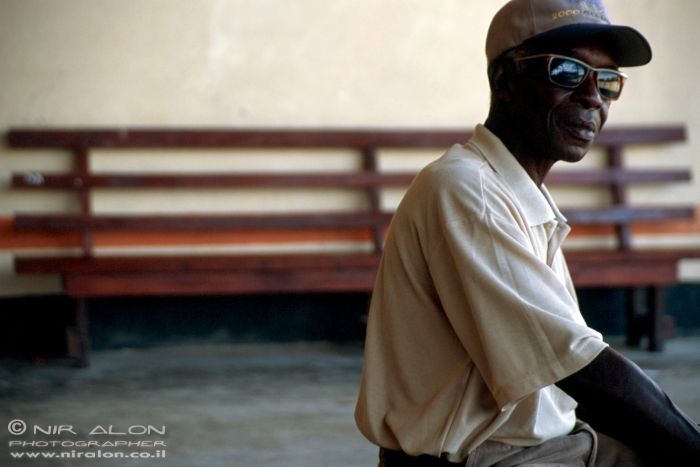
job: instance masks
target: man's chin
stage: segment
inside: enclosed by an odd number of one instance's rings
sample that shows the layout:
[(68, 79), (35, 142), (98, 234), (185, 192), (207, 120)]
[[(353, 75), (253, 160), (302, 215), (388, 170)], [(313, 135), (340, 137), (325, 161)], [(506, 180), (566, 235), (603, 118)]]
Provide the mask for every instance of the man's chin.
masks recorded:
[(577, 162), (583, 159), (593, 146), (597, 134), (593, 135), (588, 135), (584, 138), (569, 134), (565, 134), (560, 143), (561, 150), (559, 159), (568, 162)]
[(576, 151), (572, 150), (565, 152), (560, 159), (561, 161), (570, 163), (574, 163), (579, 162), (585, 157), (588, 152), (590, 148), (582, 149)]

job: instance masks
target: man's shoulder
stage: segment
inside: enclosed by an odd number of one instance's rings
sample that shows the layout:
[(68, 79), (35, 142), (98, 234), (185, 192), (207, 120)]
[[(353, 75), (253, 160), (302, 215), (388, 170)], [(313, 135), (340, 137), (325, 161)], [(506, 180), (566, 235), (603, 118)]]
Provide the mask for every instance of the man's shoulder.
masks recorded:
[(464, 181), (466, 176), (466, 180), (473, 180), (473, 176), (488, 168), (488, 163), (482, 154), (473, 146), (468, 143), (466, 144), (456, 144), (451, 147), (440, 157), (427, 166), (421, 173), (422, 176), (443, 178), (447, 180), (451, 179)]
[(455, 210), (455, 206), (461, 206), (461, 210), (467, 209), (479, 213), (483, 211), (484, 195), (484, 186), (491, 184), (488, 180), (493, 177), (492, 170), (484, 157), (474, 148), (469, 145), (455, 144), (450, 148), (439, 158), (427, 165), (417, 176), (404, 196), (401, 210), (412, 216), (424, 210), (434, 213)]

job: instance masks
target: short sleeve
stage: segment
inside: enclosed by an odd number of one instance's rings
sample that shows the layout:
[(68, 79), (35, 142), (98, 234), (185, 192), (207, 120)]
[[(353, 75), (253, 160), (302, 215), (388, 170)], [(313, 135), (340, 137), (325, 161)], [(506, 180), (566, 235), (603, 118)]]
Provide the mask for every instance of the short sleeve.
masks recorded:
[[(537, 229), (543, 226), (524, 227), (521, 220), (499, 214), (513, 212), (506, 206), (499, 210), (477, 209), (467, 206), (454, 206), (442, 228), (442, 239), (430, 258), (429, 265), (445, 312), (460, 340), (478, 368), (499, 406), (504, 409), (539, 389), (550, 385), (584, 367), (606, 347), (600, 334), (587, 326), (581, 315), (575, 298), (558, 271), (553, 270), (535, 251), (528, 228)], [(461, 204), (460, 197), (453, 197), (451, 203)]]

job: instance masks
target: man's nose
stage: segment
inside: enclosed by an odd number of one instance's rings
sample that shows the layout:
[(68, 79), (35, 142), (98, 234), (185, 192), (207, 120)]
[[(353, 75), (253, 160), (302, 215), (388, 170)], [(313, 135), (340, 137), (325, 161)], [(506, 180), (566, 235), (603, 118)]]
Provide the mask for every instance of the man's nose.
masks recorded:
[(598, 76), (596, 72), (592, 71), (586, 78), (574, 91), (574, 97), (578, 100), (587, 108), (600, 108), (605, 102), (605, 98), (602, 97), (598, 88)]

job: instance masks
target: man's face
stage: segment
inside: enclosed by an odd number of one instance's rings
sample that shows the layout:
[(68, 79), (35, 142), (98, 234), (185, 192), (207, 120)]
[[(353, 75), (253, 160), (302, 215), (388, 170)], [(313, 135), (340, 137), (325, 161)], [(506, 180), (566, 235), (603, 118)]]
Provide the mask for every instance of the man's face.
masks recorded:
[[(531, 154), (537, 154), (553, 162), (559, 161), (576, 162), (582, 159), (591, 147), (606, 120), (611, 101), (600, 94), (597, 88), (596, 72), (591, 72), (579, 86), (573, 89), (563, 88), (550, 82), (547, 73), (547, 59), (525, 64), (529, 69), (538, 68), (532, 72), (516, 74), (513, 82), (512, 109), (518, 117), (514, 118), (519, 135), (524, 145)], [(599, 47), (590, 45), (571, 48), (556, 53), (577, 59), (595, 68), (618, 69), (609, 53)]]

